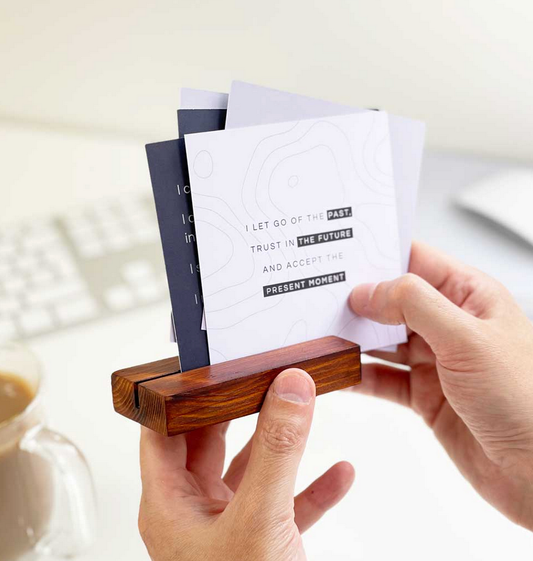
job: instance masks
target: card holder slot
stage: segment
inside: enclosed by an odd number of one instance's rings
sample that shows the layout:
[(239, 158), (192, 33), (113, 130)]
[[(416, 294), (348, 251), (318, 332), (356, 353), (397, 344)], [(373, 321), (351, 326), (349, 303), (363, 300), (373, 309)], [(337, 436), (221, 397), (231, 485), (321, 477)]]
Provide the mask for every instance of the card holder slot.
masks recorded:
[(178, 357), (162, 360), (118, 371), (112, 374), (113, 399), (115, 411), (168, 437), (258, 412), (271, 383), (281, 371), (291, 367), (305, 369), (314, 379), (318, 395), (355, 385), (361, 382), (360, 349), (358, 345), (337, 337), (331, 336), (275, 350), (218, 364), (182, 372)]

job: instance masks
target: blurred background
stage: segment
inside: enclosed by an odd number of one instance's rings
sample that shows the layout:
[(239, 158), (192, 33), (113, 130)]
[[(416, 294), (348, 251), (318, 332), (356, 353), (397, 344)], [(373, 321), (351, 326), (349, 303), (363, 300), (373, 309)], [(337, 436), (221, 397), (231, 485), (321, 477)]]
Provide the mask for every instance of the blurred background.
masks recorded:
[(256, 2), (241, 0), (191, 2), (160, 0), (150, 3), (133, 0), (98, 0), (88, 3), (62, 1), (32, 2), (3, 3), (0, 25), (0, 62), (4, 75), (0, 103), (0, 116), (10, 121), (36, 122), (137, 136), (142, 142), (174, 136), (174, 123), (170, 117), (176, 107), (181, 85), (225, 91), (233, 78), (349, 104), (380, 107), (428, 122), (429, 145), (526, 160), (532, 157), (527, 135), (533, 127), (533, 113), (528, 103), (533, 96), (533, 83), (531, 79), (533, 6), (525, 0), (511, 2), (472, 0), (401, 0), (307, 2), (303, 0)]
[[(533, 37), (533, 3), (524, 1), (437, 0), (221, 1), (185, 2), (181, 0), (94, 0), (90, 2), (0, 0), (0, 319), (0, 339), (21, 338), (39, 355), (47, 374), (46, 406), (52, 426), (74, 440), (86, 454), (94, 476), (100, 504), (100, 528), (96, 544), (81, 560), (148, 560), (135, 528), (139, 496), (137, 425), (113, 414), (109, 378), (115, 369), (176, 354), (169, 340), (169, 302), (144, 150), (145, 143), (177, 137), (176, 118), (181, 86), (227, 92), (233, 78), (355, 106), (380, 108), (427, 122), (427, 148), (422, 168), (416, 236), (494, 275), (508, 286), (528, 314), (533, 318), (533, 231), (525, 214), (533, 205)], [(305, 536), (308, 559), (382, 560), (386, 559), (491, 561), (532, 559), (533, 538), (489, 508), (464, 481), (418, 417), (398, 406), (344, 393), (320, 397), (313, 431), (300, 476), (300, 488), (338, 459), (352, 460), (359, 476), (349, 497)], [(255, 418), (234, 422), (228, 437), (231, 456), (251, 435)]]

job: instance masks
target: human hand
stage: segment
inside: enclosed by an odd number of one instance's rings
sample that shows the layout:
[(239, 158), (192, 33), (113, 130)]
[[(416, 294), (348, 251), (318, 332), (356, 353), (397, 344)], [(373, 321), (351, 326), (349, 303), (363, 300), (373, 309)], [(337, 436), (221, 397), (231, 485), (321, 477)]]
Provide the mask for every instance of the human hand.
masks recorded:
[(318, 520), (347, 493), (353, 481), (354, 473), (352, 466), (345, 462), (337, 463), (299, 495), (294, 497), (295, 480), (311, 424), (315, 398), (315, 387), (312, 378), (302, 370), (290, 369), (279, 374), (270, 388), (261, 411), (254, 436), (242, 451), (236, 456), (223, 478), (226, 424), (208, 427), (185, 435), (165, 437), (143, 427), (141, 437), (141, 470), (143, 490), (139, 516), (139, 529), (153, 561), (239, 561), (243, 560), (266, 561), (304, 560), (305, 556), (300, 535)]
[(510, 294), (501, 284), (476, 269), (466, 266), (423, 244), (415, 243), (412, 248), (410, 273), (392, 281), (356, 287), (350, 296), (351, 306), (357, 314), (385, 324), (406, 324), (410, 332), (408, 342), (399, 346), (396, 353), (374, 352), (369, 354), (385, 360), (410, 366), (410, 372), (381, 364), (364, 364), (363, 383), (356, 391), (378, 396), (409, 406), (423, 417), (463, 474), (486, 500), (513, 521), (533, 531), (533, 325), (517, 306)]

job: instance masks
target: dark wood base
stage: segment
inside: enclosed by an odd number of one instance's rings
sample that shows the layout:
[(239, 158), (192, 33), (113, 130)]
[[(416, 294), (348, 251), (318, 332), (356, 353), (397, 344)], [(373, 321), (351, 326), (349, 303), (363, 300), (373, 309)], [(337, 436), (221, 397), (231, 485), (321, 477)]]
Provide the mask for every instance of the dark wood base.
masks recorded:
[(358, 384), (361, 380), (360, 349), (358, 345), (337, 337), (326, 337), (320, 339), (181, 373), (179, 357), (170, 358), (118, 371), (112, 374), (113, 403), (117, 412), (164, 435), (171, 436), (248, 415), (259, 411), (270, 384), (281, 371), (291, 367), (305, 369), (314, 379), (318, 395)]

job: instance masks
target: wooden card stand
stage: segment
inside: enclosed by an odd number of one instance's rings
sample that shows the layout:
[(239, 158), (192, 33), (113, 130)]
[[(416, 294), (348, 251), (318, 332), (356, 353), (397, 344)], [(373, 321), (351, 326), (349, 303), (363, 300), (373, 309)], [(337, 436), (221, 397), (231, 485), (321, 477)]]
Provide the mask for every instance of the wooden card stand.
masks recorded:
[(315, 382), (318, 395), (355, 385), (361, 382), (360, 349), (358, 345), (337, 337), (326, 337), (320, 339), (181, 373), (179, 357), (171, 358), (118, 371), (112, 374), (112, 384), (114, 407), (117, 412), (164, 435), (171, 436), (254, 413), (259, 411), (267, 391), (274, 378), (283, 370), (292, 367), (304, 369), (311, 375)]

